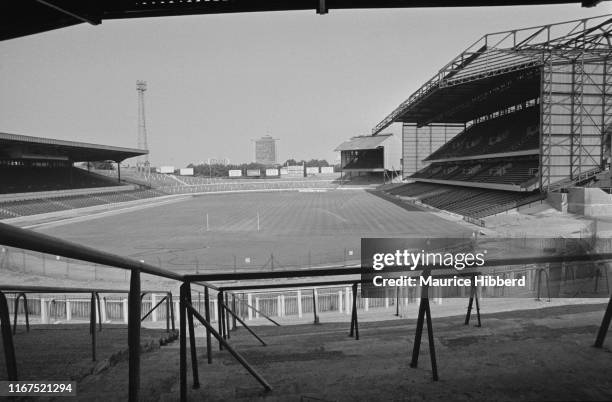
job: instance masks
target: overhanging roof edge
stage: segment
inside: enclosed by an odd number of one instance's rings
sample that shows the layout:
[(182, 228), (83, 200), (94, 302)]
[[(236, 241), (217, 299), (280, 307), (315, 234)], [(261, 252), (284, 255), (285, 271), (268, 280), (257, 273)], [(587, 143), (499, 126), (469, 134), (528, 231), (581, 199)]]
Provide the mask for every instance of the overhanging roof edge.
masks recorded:
[[(454, 76), (476, 59), (488, 52), (511, 51), (517, 55), (524, 56), (526, 61), (522, 67), (518, 62), (515, 69), (536, 67), (543, 64), (547, 55), (552, 58), (559, 49), (543, 49), (538, 53), (533, 52), (534, 46), (538, 46), (544, 43), (549, 44), (567, 38), (572, 40), (583, 33), (591, 32), (593, 25), (603, 26), (612, 24), (612, 13), (601, 16), (513, 30), (497, 32), (484, 35), (444, 66), (440, 70), (413, 93), (372, 129), (372, 134), (375, 135), (388, 127), (395, 122), (399, 122), (398, 118), (413, 106), (437, 89), (446, 86), (456, 85), (458, 81)], [(507, 72), (507, 65), (496, 69), (476, 71), (463, 77), (460, 82), (475, 81), (488, 76), (499, 75)], [(550, 27), (557, 27), (567, 25), (567, 33), (550, 38)], [(609, 26), (607, 32), (602, 28), (599, 35), (603, 38), (611, 32)], [(542, 35), (547, 35), (545, 41), (541, 42)], [(560, 49), (567, 53), (569, 49)], [(519, 36), (524, 34), (526, 38)]]
[(149, 151), (144, 149), (131, 148), (112, 146), (97, 144), (80, 142), (38, 137), (16, 134), (0, 132), (0, 140), (6, 140), (36, 144), (56, 146), (75, 148), (85, 148), (105, 151), (145, 155), (149, 153)]

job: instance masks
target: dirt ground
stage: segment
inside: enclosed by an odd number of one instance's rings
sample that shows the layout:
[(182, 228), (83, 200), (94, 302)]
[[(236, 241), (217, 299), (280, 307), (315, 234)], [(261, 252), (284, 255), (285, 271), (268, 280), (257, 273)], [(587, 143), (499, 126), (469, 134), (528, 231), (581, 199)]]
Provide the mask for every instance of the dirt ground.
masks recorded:
[[(102, 331), (96, 331), (96, 362), (92, 361), (92, 348), (91, 337), (88, 324), (66, 324), (62, 325), (32, 325), (28, 333), (23, 325), (19, 325), (13, 338), (17, 362), (18, 380), (46, 380), (79, 381), (91, 374), (110, 368), (118, 362), (127, 360), (127, 326), (103, 324)], [(160, 341), (165, 343), (176, 338), (176, 334), (167, 332), (162, 329), (152, 329), (142, 328), (141, 333), (141, 347), (143, 351), (159, 350)], [(4, 349), (0, 348), (0, 378), (7, 379), (6, 367), (4, 363)]]
[[(188, 379), (190, 400), (340, 401), (359, 400), (487, 400), (612, 400), (612, 339), (608, 339), (602, 350), (591, 347), (604, 310), (604, 304), (571, 305), (482, 315), (482, 327), (464, 326), (462, 316), (436, 317), (435, 305), (432, 309), (436, 351), (440, 380), (433, 382), (427, 339), (424, 335), (418, 369), (409, 367), (415, 328), (415, 319), (360, 323), (360, 341), (348, 337), (348, 322), (298, 325), (277, 327), (256, 327), (256, 331), (269, 345), (262, 347), (243, 327), (232, 333), (230, 342), (271, 385), (273, 390), (266, 393), (256, 380), (225, 351), (220, 353), (215, 346), (213, 365), (206, 364), (204, 338), (197, 338), (201, 389), (191, 389), (191, 370)], [(142, 400), (174, 401), (178, 399), (178, 341), (142, 356), (141, 381)], [(79, 400), (124, 400), (127, 390), (127, 362), (121, 362), (110, 370), (86, 378), (78, 384)]]

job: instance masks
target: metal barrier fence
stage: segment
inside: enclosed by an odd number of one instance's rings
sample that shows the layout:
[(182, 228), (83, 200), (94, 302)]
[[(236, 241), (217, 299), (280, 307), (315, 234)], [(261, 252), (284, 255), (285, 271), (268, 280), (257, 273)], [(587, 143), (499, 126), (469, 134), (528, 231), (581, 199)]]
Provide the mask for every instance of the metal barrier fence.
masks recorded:
[[(257, 292), (239, 293), (235, 295), (237, 303), (233, 311), (245, 321), (257, 320), (265, 316), (283, 318), (287, 320), (298, 319), (313, 312), (313, 304), (318, 305), (318, 314), (333, 313), (351, 314), (351, 288), (346, 287), (319, 288), (315, 287), (279, 292)], [(37, 294), (28, 295), (27, 314), (29, 322), (42, 324), (80, 322), (90, 320), (91, 298), (64, 293), (46, 296)], [(98, 320), (104, 323), (128, 323), (128, 297), (116, 295), (102, 296), (100, 298), (100, 312), (96, 314)], [(392, 311), (396, 303), (395, 296), (390, 294), (387, 299), (370, 299), (357, 297), (357, 309), (365, 311), (376, 309)], [(15, 304), (18, 293), (11, 294), (7, 292), (6, 297), (9, 307), (9, 313), (12, 317), (17, 310), (18, 322), (26, 322), (26, 312), (24, 303)], [(161, 293), (150, 293), (143, 298), (141, 306), (142, 311), (151, 311), (165, 295)], [(156, 309), (141, 321), (153, 323), (166, 321), (167, 311), (163, 309)], [(201, 313), (206, 309), (202, 291), (192, 293), (194, 308)], [(211, 322), (217, 322), (217, 300), (212, 298), (209, 302), (209, 310), (215, 312), (211, 317)], [(174, 312), (179, 310), (179, 300), (172, 300)], [(318, 299), (313, 303), (314, 292)], [(417, 303), (414, 298), (410, 303)]]
[[(141, 256), (155, 262), (158, 267), (166, 268), (181, 274), (201, 273), (221, 270), (230, 270), (237, 271), (245, 269), (274, 270), (293, 268), (332, 265), (355, 266), (359, 264), (360, 245), (359, 244), (333, 250), (310, 250), (306, 249), (301, 253), (270, 253), (264, 249), (260, 253), (229, 254), (221, 259), (216, 256), (211, 257), (216, 259), (214, 266), (206, 263), (206, 255), (198, 255), (194, 256), (187, 254), (182, 258), (176, 258), (174, 254), (168, 254), (164, 257), (158, 253), (155, 257)], [(0, 245), (0, 271), (4, 270), (60, 278), (65, 278), (83, 281), (113, 280), (124, 282), (129, 279), (129, 271), (69, 258)]]
[[(27, 312), (29, 323), (35, 322), (42, 324), (80, 322), (90, 320), (91, 299), (87, 297), (64, 294), (52, 295), (48, 296), (35, 294), (28, 297)], [(119, 296), (102, 296), (100, 300), (100, 313), (96, 313), (97, 319), (104, 323), (128, 323), (128, 298)], [(142, 322), (162, 322), (166, 320), (167, 313), (166, 309), (152, 309), (167, 295), (156, 293), (142, 300), (142, 311), (152, 311)], [(15, 304), (19, 294), (6, 292), (6, 298), (9, 305), (9, 314), (14, 315), (16, 310), (18, 319), (23, 322), (27, 313), (23, 303)], [(178, 310), (178, 299), (174, 304), (173, 309)], [(0, 285), (0, 290), (4, 289)], [(92, 291), (97, 290), (92, 287)]]

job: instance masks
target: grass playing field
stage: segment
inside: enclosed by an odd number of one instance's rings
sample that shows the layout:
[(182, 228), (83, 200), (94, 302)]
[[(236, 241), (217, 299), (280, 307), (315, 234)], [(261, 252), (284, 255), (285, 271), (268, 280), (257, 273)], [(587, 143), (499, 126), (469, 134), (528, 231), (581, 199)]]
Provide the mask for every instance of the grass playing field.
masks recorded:
[[(406, 235), (461, 235), (469, 232), (467, 228), (418, 209), (406, 210), (362, 190), (336, 190), (324, 192), (247, 193), (197, 196), (180, 202), (118, 214), (109, 215), (81, 222), (36, 229), (42, 232), (108, 251), (158, 264), (164, 268), (182, 272), (228, 269), (239, 268), (270, 268), (271, 254), (274, 260), (274, 268), (342, 263), (346, 260), (358, 262), (361, 237), (400, 237)], [(208, 231), (206, 222), (208, 214)]]

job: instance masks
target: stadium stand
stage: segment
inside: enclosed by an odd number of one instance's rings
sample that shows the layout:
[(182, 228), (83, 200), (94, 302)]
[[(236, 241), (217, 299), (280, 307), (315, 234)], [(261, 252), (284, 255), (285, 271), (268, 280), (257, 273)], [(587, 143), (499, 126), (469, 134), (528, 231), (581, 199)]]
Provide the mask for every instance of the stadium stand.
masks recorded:
[(438, 163), (434, 163), (422, 170), (412, 175), (412, 179), (456, 181), (466, 181), (476, 183), (485, 183), (506, 184), (518, 186), (527, 187), (533, 183), (533, 179), (538, 177), (538, 160), (534, 158), (517, 158), (513, 159), (501, 158), (496, 159), (490, 159), (460, 162)]
[(116, 180), (90, 173), (82, 169), (70, 166), (66, 163), (49, 162), (15, 161), (10, 164), (5, 160), (0, 162), (0, 177), (2, 177), (2, 184), (0, 187), (0, 193), (4, 194), (30, 192), (43, 191), (52, 191), (68, 189), (104, 187), (117, 185)]
[(543, 199), (545, 195), (537, 191), (531, 192), (519, 192), (499, 190), (428, 183), (414, 182), (392, 189), (387, 193), (401, 197), (407, 197), (437, 209), (441, 209), (472, 218), (481, 218), (501, 212)]
[[(610, 86), (599, 85), (611, 77), (609, 32), (612, 21), (608, 15), (594, 18), (487, 34), (446, 64), (371, 130), (374, 137), (394, 123), (402, 123), (404, 177), (416, 182), (392, 189), (389, 194), (416, 198), (428, 205), (472, 217), (485, 216), (515, 207), (534, 198), (576, 186), (587, 186), (598, 183), (598, 187), (607, 188), (600, 179), (602, 173), (610, 170), (610, 130), (612, 119), (609, 110)], [(582, 66), (581, 74), (576, 74), (574, 68), (578, 64)]]
[(146, 154), (149, 151), (143, 150), (77, 142), (5, 133), (0, 133), (0, 194), (4, 194), (84, 188), (92, 188), (119, 185), (121, 180), (113, 180), (107, 177), (91, 173), (73, 166), (77, 162), (108, 161), (115, 162), (120, 170), (120, 163), (125, 159)]
[(417, 182), (395, 188), (388, 192), (394, 195), (413, 198), (431, 207), (448, 211), (471, 218), (478, 219), (532, 202), (543, 198), (542, 192), (535, 191), (539, 177), (539, 140), (538, 121), (539, 117), (536, 102), (529, 102), (529, 107), (522, 104), (503, 113), (497, 113), (471, 125), (430, 155), (424, 160), (432, 163), (409, 177)]
[[(401, 167), (401, 142), (398, 136), (391, 134), (379, 134), (374, 136), (367, 135), (363, 136), (355, 136), (337, 146), (335, 151), (340, 153), (342, 180), (347, 181), (351, 181), (354, 185), (359, 182), (386, 181), (386, 178), (395, 176)], [(363, 179), (368, 176), (371, 177)]]
[[(120, 162), (128, 158), (145, 154), (147, 150), (142, 150), (59, 140), (4, 133), (0, 133), (0, 219), (4, 219), (101, 205), (140, 200), (165, 195), (163, 191), (152, 190), (142, 186), (128, 185), (120, 180)], [(111, 161), (116, 163), (118, 167), (114, 177), (95, 173), (74, 166), (74, 162), (90, 162), (93, 161)]]
[(358, 152), (359, 151), (353, 151), (349, 153), (351, 155), (347, 158), (349, 159), (343, 167), (343, 169), (347, 170), (352, 169), (383, 169), (383, 152), (382, 148), (380, 149), (366, 150)]
[(100, 205), (107, 205), (131, 201), (140, 200), (161, 196), (166, 194), (160, 191), (148, 189), (139, 189), (128, 191), (120, 191), (72, 196), (34, 199), (8, 201), (0, 202), (0, 220), (15, 217), (39, 214)]
[(539, 147), (538, 126), (539, 115), (536, 106), (530, 108), (505, 115), (479, 123), (470, 126), (439, 149), (425, 159), (429, 161), (442, 160), (457, 157), (480, 156), (532, 150), (537, 153)]

